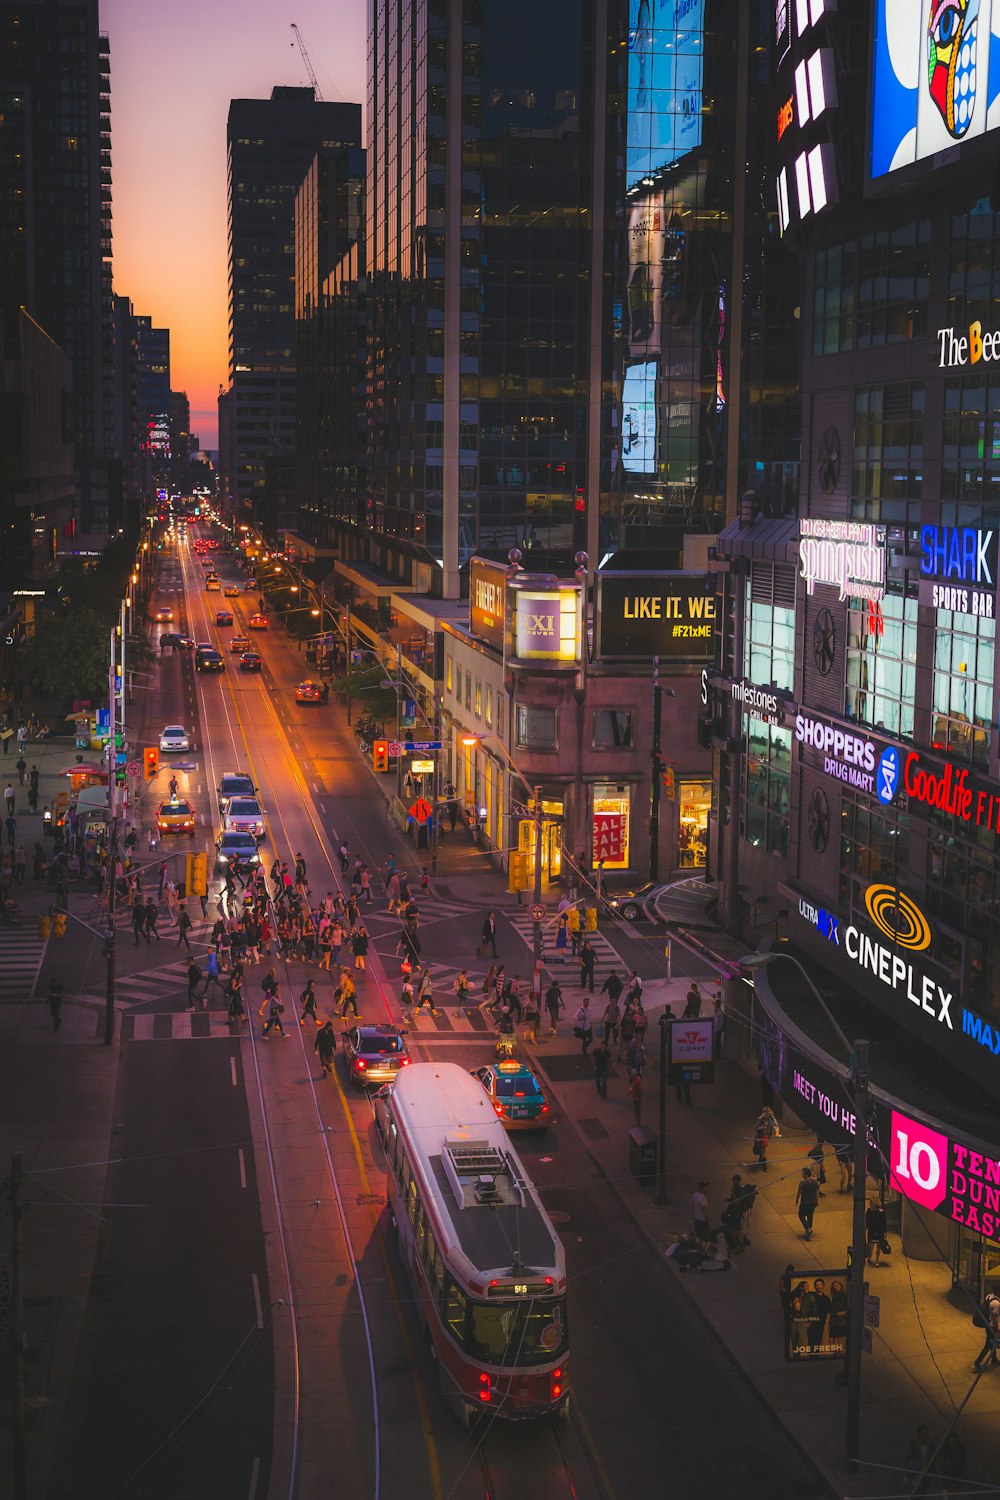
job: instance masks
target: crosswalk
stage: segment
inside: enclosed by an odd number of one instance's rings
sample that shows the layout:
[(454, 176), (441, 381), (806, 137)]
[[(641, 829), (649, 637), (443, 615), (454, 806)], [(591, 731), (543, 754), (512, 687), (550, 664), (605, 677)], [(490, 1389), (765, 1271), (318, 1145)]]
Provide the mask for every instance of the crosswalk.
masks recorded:
[[(420, 928), (444, 921), (452, 921), (460, 918), (471, 919), (470, 914), (475, 913), (478, 919), (478, 910), (465, 903), (436, 897), (430, 897), (419, 893), (414, 896), (418, 909)], [(387, 929), (398, 930), (400, 926), (400, 917), (394, 913), (388, 913), (384, 906), (373, 902), (370, 906), (362, 902), (361, 914), (366, 926), (374, 933)], [(479, 923), (475, 923), (477, 932)]]
[(21, 926), (0, 928), (0, 1003), (11, 1003), (24, 1001), (34, 994), (39, 972), (45, 955), (47, 940), (40, 938), (35, 930)]
[[(247, 1033), (249, 1022), (238, 1025), (228, 1022), (225, 1010), (199, 1011), (130, 1012), (120, 1016), (121, 1042), (146, 1042), (188, 1040), (231, 1040)], [(476, 1010), (467, 1013), (455, 1007), (442, 1008), (437, 1018), (423, 1011), (405, 1023), (409, 1031), (422, 1037), (443, 1036), (492, 1037), (492, 1024)], [(297, 1024), (296, 1014), (288, 1010), (283, 1019), (286, 1031), (293, 1032)], [(99, 1014), (96, 1021), (97, 1031), (103, 1033), (103, 1016)], [(252, 1014), (249, 1020), (259, 1027), (263, 1024)], [(311, 1022), (306, 1035), (312, 1034)], [(340, 1018), (335, 1019), (340, 1030)]]
[[(607, 938), (599, 930), (585, 933), (595, 953), (595, 994), (600, 993), (603, 982), (614, 969), (627, 984), (630, 968)], [(556, 962), (552, 940), (547, 940), (544, 961), (545, 969), (558, 979), (564, 988), (576, 988), (579, 980), (580, 964), (567, 949), (565, 963)], [(507, 913), (509, 920), (530, 951), (533, 943), (533, 924), (529, 914), (520, 912)], [(507, 973), (512, 972), (512, 966), (508, 964)]]

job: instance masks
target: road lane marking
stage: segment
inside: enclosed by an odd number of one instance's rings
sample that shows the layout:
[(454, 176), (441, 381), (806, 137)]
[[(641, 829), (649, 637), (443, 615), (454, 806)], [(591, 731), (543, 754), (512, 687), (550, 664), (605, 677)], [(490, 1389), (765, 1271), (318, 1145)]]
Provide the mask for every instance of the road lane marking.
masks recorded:
[(247, 1185), (246, 1164), (244, 1150), (240, 1147), (238, 1151), (241, 1187), (246, 1189)]
[(237, 1088), (238, 1084), (235, 1056), (230, 1055), (231, 1077), (232, 1086)]
[(259, 1280), (256, 1273), (251, 1274), (257, 1322), (256, 1325), (259, 1330), (263, 1330), (264, 1325), (263, 1318), (263, 1311), (260, 1293)]
[(256, 1456), (253, 1460), (250, 1479), (250, 1485), (248, 1493), (248, 1500), (255, 1500), (259, 1476), (260, 1464), (260, 1458)]

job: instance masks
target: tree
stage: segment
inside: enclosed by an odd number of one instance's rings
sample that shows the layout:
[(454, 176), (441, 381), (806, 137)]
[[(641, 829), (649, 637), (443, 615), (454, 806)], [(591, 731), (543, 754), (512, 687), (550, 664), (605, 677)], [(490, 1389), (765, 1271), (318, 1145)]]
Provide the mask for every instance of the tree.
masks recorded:
[(96, 703), (105, 703), (108, 696), (108, 678), (110, 663), (110, 630), (94, 611), (88, 608), (77, 608), (70, 612), (61, 610), (42, 619), (25, 652), (28, 672), (35, 674), (45, 695), (67, 702), (75, 698), (88, 699)]
[(344, 702), (349, 696), (353, 703), (361, 707), (374, 720), (383, 725), (390, 719), (395, 726), (397, 707), (396, 693), (382, 688), (381, 684), (386, 680), (387, 668), (377, 664), (363, 669), (355, 669), (330, 683), (332, 693)]

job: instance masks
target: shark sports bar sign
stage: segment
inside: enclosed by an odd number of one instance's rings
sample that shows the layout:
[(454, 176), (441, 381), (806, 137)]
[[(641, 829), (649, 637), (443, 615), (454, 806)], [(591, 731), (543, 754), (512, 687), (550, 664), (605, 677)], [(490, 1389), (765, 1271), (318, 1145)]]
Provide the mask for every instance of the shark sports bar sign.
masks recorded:
[(991, 619), (995, 618), (998, 554), (997, 532), (993, 529), (971, 528), (925, 525), (921, 530), (919, 603), (928, 607)]
[(886, 592), (886, 527), (873, 524), (811, 517), (799, 519), (799, 550), (800, 576), (805, 580), (807, 592), (812, 595), (817, 583), (838, 587), (840, 599), (854, 598), (881, 600)]

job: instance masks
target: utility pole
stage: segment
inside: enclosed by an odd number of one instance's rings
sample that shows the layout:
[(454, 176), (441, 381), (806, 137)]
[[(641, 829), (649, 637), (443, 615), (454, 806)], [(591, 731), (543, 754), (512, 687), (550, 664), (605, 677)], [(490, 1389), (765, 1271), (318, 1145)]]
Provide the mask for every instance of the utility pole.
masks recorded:
[(540, 993), (541, 979), (541, 970), (543, 959), (543, 927), (541, 914), (543, 833), (542, 824), (542, 787), (536, 784), (534, 788), (534, 815), (535, 819), (534, 840), (534, 874), (533, 897), (535, 912), (533, 919), (533, 941), (534, 969), (532, 985), (534, 993)]
[(659, 680), (659, 657), (654, 655), (653, 659), (651, 781), (649, 879), (656, 882), (659, 877), (659, 817), (661, 770), (661, 690)]
[(660, 1038), (659, 1055), (659, 1099), (658, 1122), (657, 1167), (657, 1191), (653, 1202), (660, 1207), (669, 1204), (665, 1186), (666, 1178), (665, 1164), (666, 1154), (666, 1104), (667, 1082), (667, 1036), (672, 1014), (665, 1010), (659, 1019)]
[(350, 682), (352, 652), (351, 647), (351, 614), (350, 603), (346, 604), (346, 636), (345, 640), (346, 656), (346, 681), (347, 691), (346, 695), (347, 723), (350, 727), (352, 720), (352, 712)]
[(854, 1127), (853, 1154), (853, 1210), (851, 1260), (848, 1291), (847, 1398), (845, 1458), (850, 1472), (857, 1471), (860, 1454), (860, 1437), (866, 1250), (866, 1232), (865, 1228), (869, 1105), (868, 1039), (857, 1039), (853, 1044)]
[[(432, 846), (432, 873), (436, 876), (440, 833), (440, 818), (439, 805), (441, 794), (441, 762), (442, 750), (434, 751), (434, 770), (432, 803), (433, 807)], [(439, 742), (441, 738), (441, 695), (435, 692), (434, 707), (434, 725), (432, 738)]]
[(25, 1339), (23, 1321), (23, 1184), (22, 1153), (16, 1152), (11, 1155), (11, 1171), (7, 1185), (11, 1206), (11, 1329), (13, 1366), (12, 1446), (13, 1500), (27, 1500), (25, 1388)]
[(116, 972), (116, 937), (115, 926), (117, 890), (118, 832), (116, 781), (116, 701), (115, 688), (116, 666), (116, 637), (113, 629), (111, 635), (110, 699), (110, 738), (108, 751), (109, 777), (108, 791), (110, 832), (108, 875), (108, 933), (105, 942), (106, 978), (104, 1045), (111, 1046), (114, 1038)]

